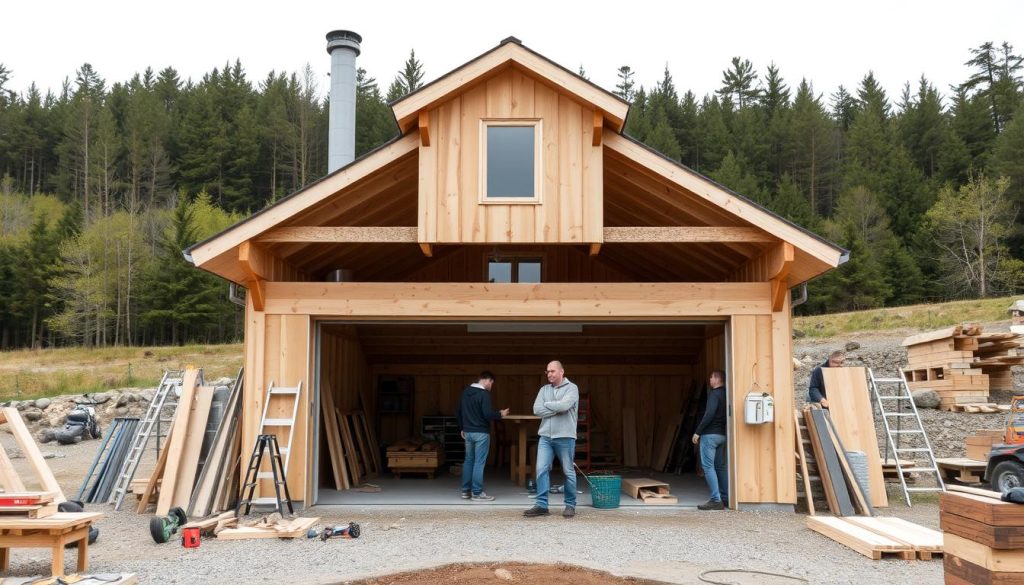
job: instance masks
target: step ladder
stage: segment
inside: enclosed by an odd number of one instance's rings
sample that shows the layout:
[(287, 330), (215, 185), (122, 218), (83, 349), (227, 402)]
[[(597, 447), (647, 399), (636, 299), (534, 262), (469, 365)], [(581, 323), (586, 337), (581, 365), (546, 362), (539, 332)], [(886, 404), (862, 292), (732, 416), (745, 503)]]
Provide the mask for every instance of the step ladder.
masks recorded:
[[(301, 380), (296, 387), (275, 387), (273, 382), (270, 383), (264, 404), (260, 427), (260, 435), (276, 435), (275, 429), (288, 428), (288, 439), (284, 446), (278, 448), (278, 443), (275, 438), (274, 444), (283, 458), (282, 480), (287, 471), (291, 453), (295, 424), (300, 403), (301, 385)], [(285, 401), (290, 397), (293, 401), (290, 410), (291, 418), (268, 418), (271, 400), (278, 396), (282, 397), (277, 403)], [(277, 506), (279, 511), (283, 512), (280, 508), (280, 499), (268, 496), (251, 499), (250, 493), (251, 504), (259, 506)], [(274, 469), (270, 471), (261, 471), (257, 470), (256, 480), (273, 479), (276, 485), (278, 478)], [(287, 403), (275, 406), (275, 410), (288, 412)], [(254, 448), (254, 455), (256, 450), (257, 444)], [(245, 493), (244, 486), (241, 493)]]
[[(259, 505), (269, 503), (275, 504), (275, 510), (284, 516), (284, 504), (287, 504), (289, 515), (294, 515), (294, 510), (287, 485), (285, 472), (286, 464), (282, 464), (281, 454), (275, 434), (263, 434), (258, 436), (256, 444), (252, 453), (241, 492), (244, 497), (248, 490), (248, 496), (239, 499), (235, 514), (237, 518), (250, 513), (252, 505)], [(268, 473), (273, 480), (275, 497), (271, 498), (253, 498), (256, 487), (264, 473)], [(268, 454), (272, 472), (260, 472), (265, 450)], [(271, 500), (263, 503), (259, 500)], [(284, 500), (282, 500), (282, 489), (284, 494)], [(241, 510), (245, 507), (244, 514)]]
[(102, 484), (108, 482), (111, 471), (108, 467), (117, 459), (118, 445), (126, 432), (133, 432), (134, 428), (132, 424), (138, 422), (137, 418), (116, 417), (108, 429), (103, 439), (92, 463), (75, 498), (80, 502), (91, 503), (97, 501), (98, 494), (102, 493)]
[(140, 423), (131, 445), (130, 450), (121, 468), (114, 490), (111, 495), (110, 502), (114, 504), (114, 509), (119, 510), (128, 491), (151, 436), (160, 419), (163, 408), (167, 405), (167, 396), (182, 385), (183, 371), (177, 370), (170, 370), (165, 372), (157, 389)]
[[(897, 472), (907, 505), (912, 506), (910, 494), (914, 492), (945, 492), (945, 486), (932, 449), (911, 393), (904, 377), (890, 378), (876, 378), (872, 370), (868, 369), (873, 400), (879, 409), (887, 439), (883, 461), (888, 461), (890, 449), (896, 462)], [(934, 476), (935, 486), (907, 487), (905, 474), (911, 472)], [(915, 446), (903, 447), (903, 437), (910, 439), (917, 439)], [(916, 462), (910, 467), (903, 467), (906, 454)], [(918, 460), (922, 454), (926, 456), (926, 465), (920, 465)]]

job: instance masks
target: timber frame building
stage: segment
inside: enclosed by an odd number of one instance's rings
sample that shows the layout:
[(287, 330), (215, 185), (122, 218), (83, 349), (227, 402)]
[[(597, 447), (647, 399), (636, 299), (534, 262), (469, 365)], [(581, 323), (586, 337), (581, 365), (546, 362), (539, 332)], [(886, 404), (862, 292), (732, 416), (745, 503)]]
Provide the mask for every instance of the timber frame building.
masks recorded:
[[(242, 454), (254, 445), (269, 384), (303, 387), (287, 474), (292, 497), (316, 505), (324, 488), (326, 451), (319, 418), (321, 394), (329, 391), (339, 409), (364, 410), (383, 443), (416, 433), (422, 415), (452, 414), (461, 389), (484, 367), (498, 373), (494, 404), (529, 414), (547, 360), (562, 359), (568, 376), (590, 395), (595, 423), (605, 430), (608, 445), (622, 445), (622, 411), (635, 412), (640, 467), (644, 465), (657, 433), (715, 368), (727, 371), (731, 413), (729, 427), (731, 506), (796, 503), (791, 335), (791, 289), (845, 262), (847, 252), (622, 134), (629, 104), (511, 39), (391, 105), (402, 134), (375, 150), (185, 252), (194, 265), (246, 288)], [(744, 424), (742, 402), (753, 388), (773, 395), (776, 415), (772, 424)], [(393, 391), (407, 380), (411, 401), (399, 406), (380, 399), (381, 390)]]

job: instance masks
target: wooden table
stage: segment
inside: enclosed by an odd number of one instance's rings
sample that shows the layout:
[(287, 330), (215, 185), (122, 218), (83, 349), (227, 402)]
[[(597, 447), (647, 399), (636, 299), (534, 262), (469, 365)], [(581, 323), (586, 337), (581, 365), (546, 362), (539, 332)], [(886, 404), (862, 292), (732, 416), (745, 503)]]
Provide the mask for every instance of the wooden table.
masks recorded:
[(96, 512), (90, 513), (86, 512), (78, 513), (59, 512), (51, 516), (39, 519), (0, 517), (0, 573), (7, 573), (9, 569), (11, 548), (52, 548), (52, 576), (64, 576), (64, 545), (70, 543), (78, 542), (78, 555), (77, 572), (85, 572), (88, 567), (88, 538), (89, 528), (92, 522), (101, 518), (104, 514)]
[(525, 486), (526, 482), (526, 463), (527, 441), (527, 427), (531, 421), (539, 421), (540, 417), (532, 415), (507, 415), (501, 419), (518, 425), (518, 438), (517, 457), (511, 461), (514, 480), (518, 486)]

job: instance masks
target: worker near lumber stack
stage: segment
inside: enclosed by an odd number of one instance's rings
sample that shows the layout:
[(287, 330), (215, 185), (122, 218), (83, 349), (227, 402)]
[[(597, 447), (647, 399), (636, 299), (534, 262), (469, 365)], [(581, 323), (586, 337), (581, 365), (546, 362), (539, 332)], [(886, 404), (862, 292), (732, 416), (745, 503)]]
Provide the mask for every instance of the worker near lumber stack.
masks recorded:
[(550, 473), (554, 457), (560, 459), (565, 480), (564, 488), (565, 502), (563, 517), (571, 518), (575, 515), (577, 478), (574, 467), (579, 397), (578, 387), (565, 377), (564, 368), (560, 361), (551, 361), (546, 368), (546, 376), (549, 383), (540, 389), (534, 404), (534, 414), (541, 418), (536, 460), (536, 472), (537, 494), (535, 505), (524, 512), (525, 517), (548, 516), (548, 498), (550, 487)]
[(713, 370), (709, 379), (709, 389), (706, 408), (702, 419), (695, 429), (692, 442), (699, 445), (701, 464), (710, 492), (710, 500), (697, 508), (701, 510), (723, 510), (728, 504), (728, 476), (726, 462), (727, 437), (726, 432), (726, 396), (725, 375), (722, 370)]
[(843, 367), (845, 360), (845, 353), (841, 350), (836, 350), (831, 353), (826, 361), (822, 364), (813, 369), (810, 377), (808, 389), (808, 402), (819, 404), (823, 408), (829, 407), (825, 385), (823, 379), (822, 368), (827, 367), (834, 368)]
[(479, 376), (476, 382), (466, 387), (461, 396), (456, 416), (461, 435), (465, 442), (465, 456), (462, 473), (461, 497), (476, 502), (494, 501), (494, 497), (487, 494), (483, 489), (484, 468), (488, 457), (490, 440), (490, 421), (499, 420), (510, 413), (508, 408), (498, 411), (492, 410), (490, 391), (495, 381), (494, 373), (484, 370)]

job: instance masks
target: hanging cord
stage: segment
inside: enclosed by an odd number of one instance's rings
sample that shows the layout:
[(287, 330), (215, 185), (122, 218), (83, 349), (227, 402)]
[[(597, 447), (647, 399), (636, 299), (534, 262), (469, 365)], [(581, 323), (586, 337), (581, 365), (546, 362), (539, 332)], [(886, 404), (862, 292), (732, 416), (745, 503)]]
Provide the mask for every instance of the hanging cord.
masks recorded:
[(702, 572), (698, 576), (700, 581), (714, 585), (740, 585), (734, 581), (718, 581), (706, 578), (707, 575), (717, 573), (739, 573), (751, 575), (761, 575), (781, 578), (803, 583), (810, 583), (808, 579), (784, 574), (755, 570), (743, 569), (724, 569), (720, 570), (711, 570)]

